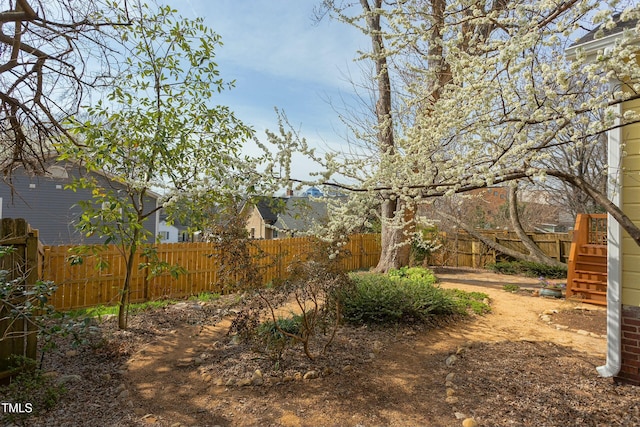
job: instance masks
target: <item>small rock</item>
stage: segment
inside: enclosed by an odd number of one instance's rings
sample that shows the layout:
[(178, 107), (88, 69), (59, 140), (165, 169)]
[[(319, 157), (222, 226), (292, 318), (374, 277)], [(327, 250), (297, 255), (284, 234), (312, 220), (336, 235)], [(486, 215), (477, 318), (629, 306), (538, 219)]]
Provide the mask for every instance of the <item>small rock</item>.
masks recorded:
[(452, 388), (447, 388), (446, 391), (447, 397), (450, 397), (455, 395), (455, 390)]
[(217, 378), (214, 383), (217, 386), (224, 386), (225, 384), (224, 378), (220, 377), (222, 378)]
[(590, 333), (589, 336), (596, 338), (600, 338), (600, 335), (595, 333)]
[(472, 418), (467, 418), (462, 422), (462, 426), (465, 427), (477, 427), (478, 425), (478, 423)]
[(569, 327), (565, 325), (559, 325), (557, 324), (555, 325), (556, 329), (561, 330), (565, 330), (569, 329)]
[(254, 385), (259, 386), (264, 384), (264, 381), (262, 372), (258, 369), (256, 369), (253, 374), (251, 379), (252, 385)]
[(146, 414), (146, 411), (144, 409), (140, 408), (136, 408), (135, 407), (134, 412), (135, 415), (140, 417)]
[(196, 365), (200, 365), (204, 362), (203, 361), (201, 358), (197, 357), (193, 359), (193, 363)]
[(294, 380), (299, 381), (303, 379), (303, 375), (300, 372), (296, 372), (294, 375)]
[(252, 379), (248, 378), (244, 378), (239, 380), (238, 380), (236, 384), (241, 387), (252, 385)]
[(66, 357), (74, 357), (78, 355), (78, 351), (76, 350), (68, 350), (65, 354)]
[(283, 378), (283, 382), (291, 382), (295, 380), (296, 379), (292, 376), (284, 376)]
[(344, 372), (348, 372), (352, 370), (353, 370), (353, 366), (351, 365), (346, 365), (342, 367), (342, 371)]
[(551, 316), (547, 315), (544, 315), (540, 316), (540, 319), (545, 322), (550, 322), (552, 321)]
[(124, 400), (125, 399), (129, 398), (130, 394), (130, 392), (126, 389), (122, 391), (118, 394), (118, 399)]
[(445, 401), (446, 403), (451, 404), (455, 404), (459, 402), (459, 398), (455, 396), (450, 396), (445, 399)]
[(317, 379), (319, 377), (319, 373), (316, 371), (312, 370), (307, 372), (306, 372), (303, 377), (304, 381), (305, 380)]
[(446, 366), (450, 367), (454, 365), (458, 359), (459, 358), (455, 355), (450, 355), (445, 361)]
[(465, 414), (460, 412), (454, 412), (454, 415), (458, 420), (465, 419), (467, 418)]
[(189, 367), (195, 361), (191, 358), (184, 358), (180, 359), (173, 365), (178, 368), (185, 367)]
[(486, 298), (484, 298), (482, 302), (482, 303), (486, 305), (490, 305), (490, 299)]
[(202, 376), (203, 381), (206, 382), (210, 382), (212, 378), (210, 374), (206, 374)]
[(454, 383), (450, 381), (446, 381), (445, 383), (445, 387), (449, 388), (453, 388), (454, 387)]
[(453, 381), (455, 377), (455, 373), (449, 373), (448, 375), (447, 373), (446, 380), (447, 382), (451, 382)]
[(370, 354), (369, 352), (369, 357), (367, 358), (371, 359), (375, 359), (376, 356), (375, 355), (372, 351)]
[(580, 335), (589, 336), (590, 333), (588, 331), (584, 330), (577, 330), (576, 333)]
[(152, 415), (149, 415), (144, 417), (143, 418), (145, 422), (145, 423), (149, 424), (153, 424), (157, 423), (157, 419), (156, 417)]

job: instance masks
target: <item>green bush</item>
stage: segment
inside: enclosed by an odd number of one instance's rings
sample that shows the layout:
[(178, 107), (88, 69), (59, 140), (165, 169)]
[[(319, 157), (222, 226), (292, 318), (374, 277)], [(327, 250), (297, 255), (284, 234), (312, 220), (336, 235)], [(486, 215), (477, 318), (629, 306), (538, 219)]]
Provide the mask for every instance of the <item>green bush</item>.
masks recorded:
[(337, 298), (342, 308), (342, 315), (345, 320), (351, 323), (361, 324), (366, 323), (407, 323), (426, 320), (434, 316), (455, 314), (464, 312), (457, 296), (434, 285), (435, 277), (430, 271), (428, 275), (424, 269), (406, 269), (402, 274), (399, 270), (391, 271), (389, 275), (377, 274), (358, 274), (350, 275), (354, 285), (337, 293)]
[(425, 268), (417, 267), (402, 267), (399, 269), (393, 269), (388, 272), (388, 276), (392, 278), (404, 278), (416, 281), (420, 281), (429, 284), (433, 284), (437, 283), (437, 278), (431, 270)]
[(275, 322), (272, 320), (266, 320), (259, 324), (255, 331), (254, 337), (257, 341), (270, 356), (273, 360), (279, 363), (282, 357), (282, 354), (287, 347), (295, 343), (295, 339), (291, 336), (298, 336), (301, 332), (302, 316), (296, 315), (286, 318), (277, 318)]
[(524, 261), (510, 261), (508, 262), (498, 262), (494, 264), (488, 264), (487, 268), (495, 272), (503, 274), (514, 275), (522, 274), (531, 277), (560, 278), (566, 278), (567, 274), (567, 266), (552, 266), (539, 263)]

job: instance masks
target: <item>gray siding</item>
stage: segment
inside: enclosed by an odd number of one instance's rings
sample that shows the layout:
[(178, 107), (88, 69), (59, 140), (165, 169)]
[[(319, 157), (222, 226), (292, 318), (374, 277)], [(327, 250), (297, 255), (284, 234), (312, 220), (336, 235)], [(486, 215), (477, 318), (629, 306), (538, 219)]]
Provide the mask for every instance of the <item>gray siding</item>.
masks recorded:
[[(103, 243), (104, 239), (96, 235), (87, 237), (76, 230), (75, 225), (81, 213), (81, 208), (76, 204), (80, 201), (92, 199), (90, 190), (81, 189), (76, 192), (64, 188), (71, 183), (74, 177), (80, 176), (77, 168), (65, 165), (69, 178), (55, 178), (47, 176), (29, 176), (20, 168), (14, 171), (12, 184), (14, 189), (12, 196), (10, 187), (5, 183), (0, 183), (0, 198), (2, 198), (2, 218), (25, 218), (31, 227), (39, 230), (39, 237), (42, 243), (48, 245), (81, 244)], [(145, 224), (145, 228), (152, 232), (152, 241), (155, 241), (157, 220), (153, 214)], [(155, 200), (149, 197), (145, 203), (155, 206)], [(98, 176), (101, 181), (106, 182), (106, 178)]]

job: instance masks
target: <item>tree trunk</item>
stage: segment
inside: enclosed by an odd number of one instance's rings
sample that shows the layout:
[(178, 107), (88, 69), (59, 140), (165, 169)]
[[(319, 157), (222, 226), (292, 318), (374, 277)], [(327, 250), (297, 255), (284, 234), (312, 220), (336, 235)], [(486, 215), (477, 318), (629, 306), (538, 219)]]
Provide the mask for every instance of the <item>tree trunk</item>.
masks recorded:
[[(122, 289), (121, 290), (121, 298), (119, 303), (118, 320), (118, 325), (119, 329), (124, 330), (128, 327), (128, 313), (130, 297), (130, 289), (134, 258), (137, 248), (136, 244), (132, 243), (128, 250), (128, 254), (126, 260), (126, 266), (125, 277)], [(136, 240), (137, 238), (138, 232), (137, 230), (133, 232)]]
[[(391, 86), (387, 61), (384, 51), (384, 44), (380, 19), (380, 15), (377, 11), (382, 8), (382, 0), (374, 0), (372, 5), (366, 0), (360, 0), (361, 5), (366, 15), (367, 27), (372, 44), (372, 56), (376, 69), (377, 96), (376, 109), (376, 117), (378, 128), (378, 143), (381, 154), (391, 156), (395, 154), (395, 143), (393, 131), (392, 100)], [(403, 220), (408, 210), (404, 209), (405, 204), (398, 199), (387, 198), (383, 203), (381, 211), (381, 239), (382, 251), (380, 260), (374, 271), (383, 272), (409, 264), (410, 248)]]
[(374, 271), (384, 273), (392, 269), (396, 269), (409, 264), (410, 252), (410, 243), (408, 242), (407, 229), (407, 225), (403, 222), (401, 225), (399, 219), (407, 210), (403, 203), (397, 200), (388, 200), (383, 203), (382, 208), (381, 251), (380, 259)]
[(564, 266), (565, 264), (546, 255), (528, 235), (523, 228), (520, 220), (517, 205), (517, 192), (518, 188), (517, 183), (509, 188), (509, 214), (513, 228), (532, 258), (536, 260), (535, 262), (555, 266)]

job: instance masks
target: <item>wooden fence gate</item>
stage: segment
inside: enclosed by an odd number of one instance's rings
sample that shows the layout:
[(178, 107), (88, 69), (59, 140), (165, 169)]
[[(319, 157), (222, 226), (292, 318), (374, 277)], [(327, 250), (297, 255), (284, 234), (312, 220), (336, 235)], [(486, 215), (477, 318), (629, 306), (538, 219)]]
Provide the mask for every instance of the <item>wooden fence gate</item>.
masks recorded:
[[(4, 271), (5, 279), (0, 279), (2, 281), (21, 280), (26, 288), (35, 284), (41, 273), (42, 266), (39, 248), (39, 242), (37, 230), (31, 230), (29, 226), (24, 219), (10, 219), (6, 218), (1, 220), (0, 235), (0, 246), (14, 248), (12, 252), (0, 258), (0, 270)], [(37, 334), (36, 325), (28, 318), (17, 316), (12, 312), (15, 305), (20, 304), (24, 297), (20, 292), (15, 295), (7, 295), (0, 302), (0, 383), (15, 372), (9, 369), (11, 356), (21, 356), (36, 359), (37, 347)]]

